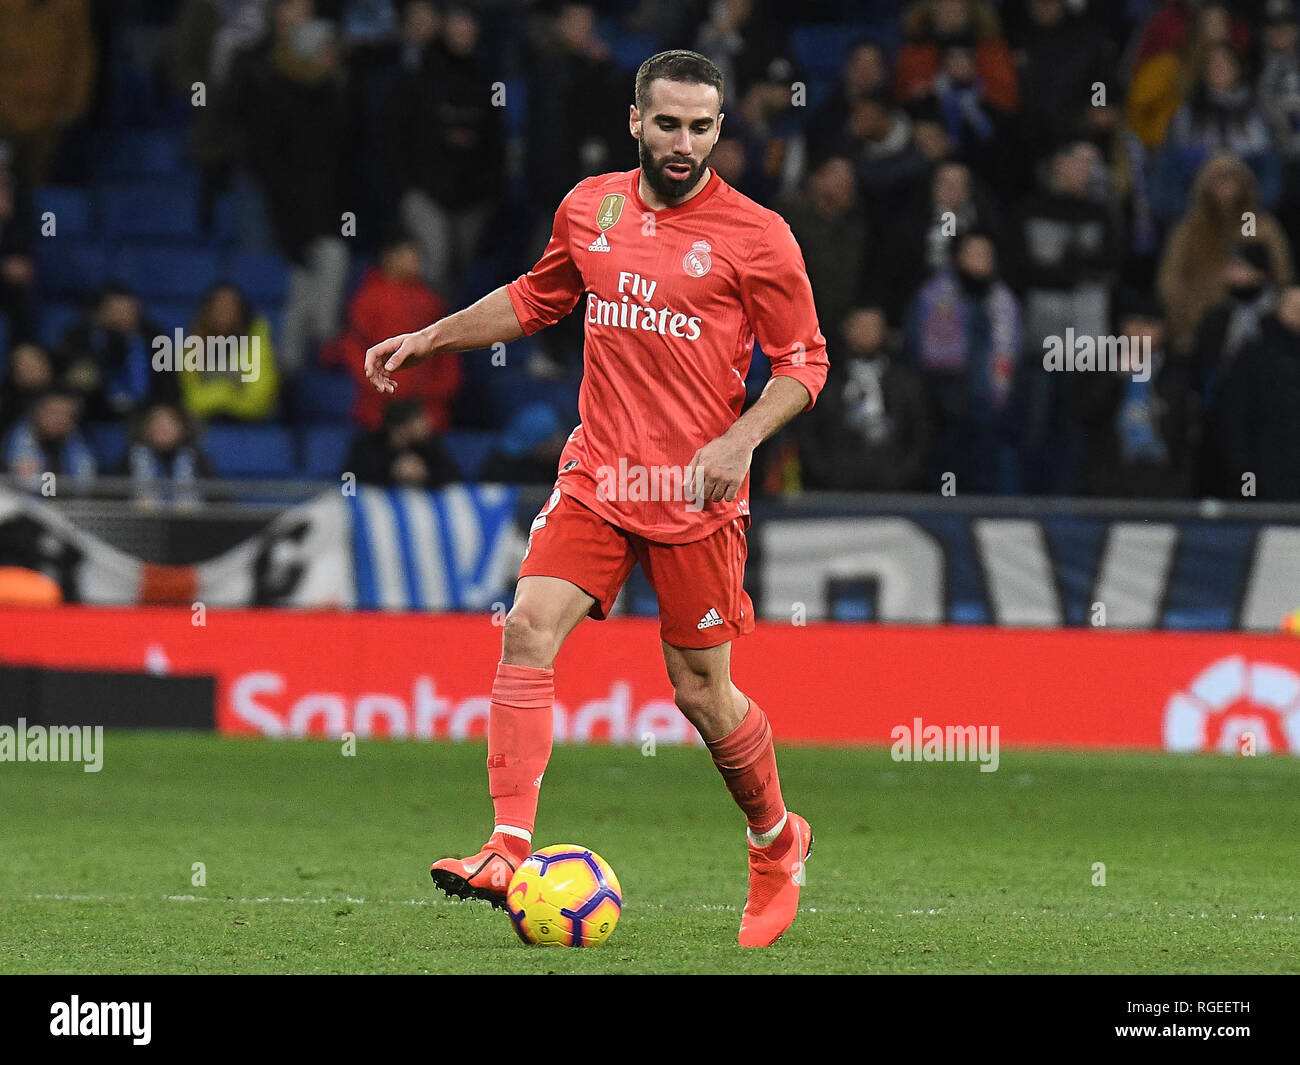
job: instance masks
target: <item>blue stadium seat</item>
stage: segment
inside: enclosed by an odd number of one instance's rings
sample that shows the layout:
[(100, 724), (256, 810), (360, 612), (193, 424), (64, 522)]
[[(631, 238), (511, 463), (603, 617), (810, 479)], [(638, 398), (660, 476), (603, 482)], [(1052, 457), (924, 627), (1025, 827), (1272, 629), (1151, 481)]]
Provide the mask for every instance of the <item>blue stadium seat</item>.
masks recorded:
[(213, 207), (211, 223), (211, 236), (217, 242), (223, 245), (228, 245), (235, 240), (237, 231), (236, 208), (235, 197), (229, 193), (225, 193), (217, 198)]
[(84, 429), (84, 434), (97, 463), (99, 470), (103, 473), (111, 472), (118, 464), (126, 453), (128, 445), (128, 433), (125, 424), (105, 422), (87, 424)]
[(186, 330), (191, 326), (197, 310), (197, 302), (190, 300), (160, 300), (154, 299), (144, 302), (143, 309), (145, 318), (170, 335), (178, 328)]
[(286, 299), (289, 285), (289, 265), (280, 253), (232, 252), (226, 256), (224, 267), (224, 277), (239, 286), (249, 298), (255, 308), (264, 312), (280, 308)]
[(843, 28), (836, 24), (795, 26), (791, 32), (791, 44), (799, 71), (807, 77), (838, 78), (851, 39), (844, 32)]
[(609, 19), (598, 22), (597, 33), (609, 46), (613, 61), (621, 69), (634, 72), (646, 59), (657, 51), (655, 35), (651, 34), (624, 31), (617, 20)]
[(345, 468), (350, 451), (355, 430), (352, 425), (318, 425), (300, 431), (301, 474), (306, 477), (320, 479), (333, 479), (338, 477)]
[(523, 78), (504, 79), (507, 106), (504, 108), (506, 131), (509, 135), (523, 135), (527, 128), (527, 112), (528, 108), (527, 83)]
[(465, 479), (471, 481), (477, 480), (480, 471), (497, 438), (497, 433), (488, 431), (462, 431), (447, 432), (443, 438), (443, 443), (459, 467)]
[(96, 169), (103, 177), (169, 177), (183, 171), (186, 163), (186, 151), (183, 133), (161, 129), (131, 130), (118, 130), (105, 150)]
[(201, 445), (218, 477), (245, 478), (265, 478), (290, 477), (295, 473), (294, 440), (290, 431), (280, 426), (216, 424), (208, 427)]
[(348, 421), (356, 396), (356, 385), (354, 379), (344, 371), (307, 369), (300, 374), (295, 384), (292, 407), (294, 419), (301, 424), (324, 423), (340, 423)]
[(166, 238), (196, 240), (200, 235), (197, 193), (192, 184), (149, 181), (104, 185), (99, 196), (101, 225), (106, 236), (119, 240), (146, 238)]
[(43, 217), (46, 212), (53, 213), (54, 233), (52, 237), (41, 236), (43, 240), (90, 235), (94, 227), (93, 210), (89, 195), (81, 188), (57, 186), (44, 186), (37, 189), (35, 196), (35, 205), (39, 222), (43, 225)]
[(220, 269), (219, 254), (199, 246), (172, 246), (130, 245), (121, 249), (113, 261), (113, 275), (132, 287), (146, 300), (196, 301), (203, 291), (218, 280)]
[(105, 243), (97, 238), (55, 236), (38, 240), (36, 244), (37, 273), (39, 289), (45, 297), (77, 296), (90, 292), (102, 285), (108, 278), (108, 255)]
[(41, 307), (37, 322), (37, 336), (41, 343), (51, 349), (57, 345), (63, 336), (79, 317), (81, 309), (77, 303), (55, 302), (46, 301)]
[(792, 49), (800, 75), (809, 80), (839, 81), (843, 64), (850, 46), (861, 39), (878, 42), (891, 56), (897, 51), (899, 36), (896, 22), (850, 23), (839, 22), (831, 24), (814, 24), (795, 26), (790, 35)]

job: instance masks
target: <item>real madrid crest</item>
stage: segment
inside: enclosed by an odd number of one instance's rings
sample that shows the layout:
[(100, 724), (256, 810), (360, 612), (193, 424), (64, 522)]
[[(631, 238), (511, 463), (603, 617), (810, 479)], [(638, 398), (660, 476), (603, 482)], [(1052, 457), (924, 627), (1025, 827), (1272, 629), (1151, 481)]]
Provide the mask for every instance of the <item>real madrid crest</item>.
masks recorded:
[(711, 245), (706, 241), (700, 240), (693, 243), (691, 248), (683, 258), (682, 265), (685, 272), (689, 275), (695, 277), (701, 277), (708, 273), (711, 268)]

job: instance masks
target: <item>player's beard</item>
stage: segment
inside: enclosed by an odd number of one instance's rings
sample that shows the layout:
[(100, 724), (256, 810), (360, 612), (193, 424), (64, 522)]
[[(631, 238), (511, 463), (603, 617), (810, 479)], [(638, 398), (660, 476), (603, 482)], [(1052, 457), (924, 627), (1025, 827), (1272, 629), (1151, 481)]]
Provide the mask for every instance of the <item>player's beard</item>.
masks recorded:
[[(650, 149), (643, 140), (639, 140), (639, 160), (641, 169), (651, 189), (661, 198), (667, 201), (679, 200), (693, 191), (698, 184), (708, 165), (712, 152), (702, 161), (697, 164), (693, 159), (684, 159), (679, 156), (669, 155), (657, 164)], [(681, 163), (689, 166), (691, 170), (690, 174), (683, 178), (670, 177), (665, 170), (666, 164), (676, 164)]]

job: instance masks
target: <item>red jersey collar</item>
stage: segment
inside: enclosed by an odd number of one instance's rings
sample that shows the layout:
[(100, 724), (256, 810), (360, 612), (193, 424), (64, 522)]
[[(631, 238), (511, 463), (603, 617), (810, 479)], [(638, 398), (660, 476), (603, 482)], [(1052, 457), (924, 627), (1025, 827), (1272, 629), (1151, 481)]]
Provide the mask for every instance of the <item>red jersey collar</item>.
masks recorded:
[(639, 167), (631, 172), (631, 194), (634, 202), (642, 212), (665, 213), (676, 215), (687, 213), (711, 197), (722, 184), (722, 180), (709, 166), (703, 189), (683, 204), (655, 209), (648, 206), (639, 195), (639, 182), (641, 171)]

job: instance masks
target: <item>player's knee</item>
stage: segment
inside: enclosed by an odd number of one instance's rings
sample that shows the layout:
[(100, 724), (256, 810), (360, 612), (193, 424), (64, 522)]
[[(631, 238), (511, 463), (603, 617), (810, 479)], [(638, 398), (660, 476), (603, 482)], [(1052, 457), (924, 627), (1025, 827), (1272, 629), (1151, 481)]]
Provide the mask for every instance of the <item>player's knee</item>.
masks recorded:
[(675, 705), (692, 721), (698, 716), (711, 714), (721, 703), (723, 687), (712, 676), (687, 671), (673, 678)]
[(503, 638), (503, 661), (512, 664), (533, 666), (537, 668), (550, 668), (557, 651), (555, 627), (542, 622), (525, 608), (515, 607), (508, 612), (505, 620)]

